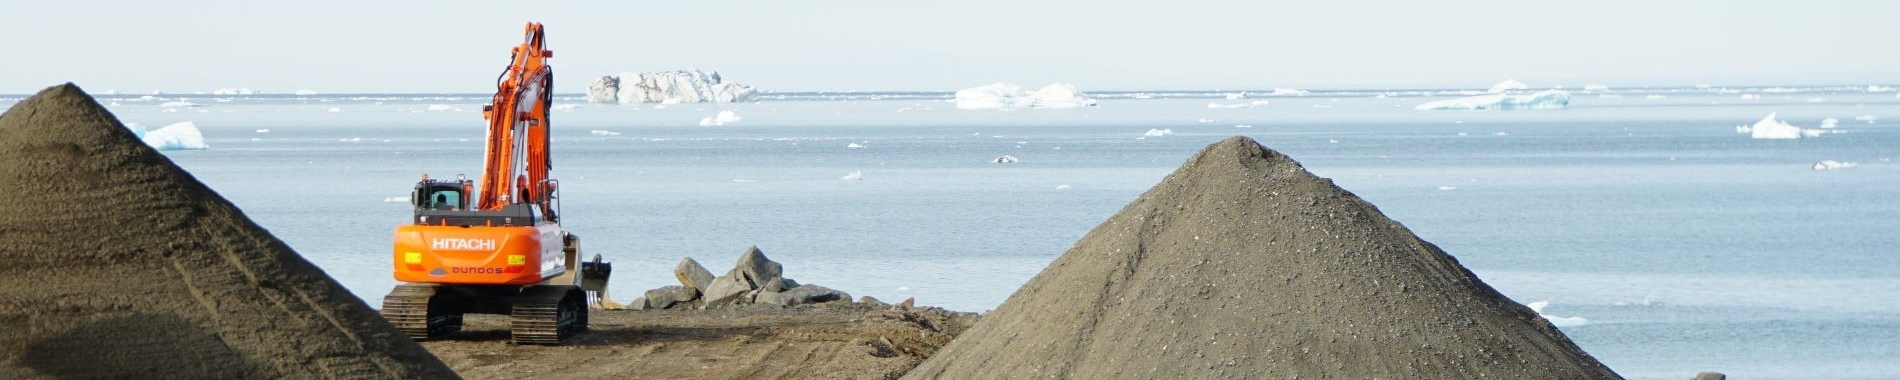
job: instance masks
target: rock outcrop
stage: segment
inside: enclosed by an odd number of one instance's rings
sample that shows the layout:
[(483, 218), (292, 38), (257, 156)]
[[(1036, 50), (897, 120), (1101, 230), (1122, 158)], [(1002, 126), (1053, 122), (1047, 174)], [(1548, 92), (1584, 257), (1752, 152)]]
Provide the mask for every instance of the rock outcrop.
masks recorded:
[(710, 308), (754, 304), (784, 306), (838, 302), (851, 302), (851, 295), (845, 292), (816, 285), (804, 285), (783, 276), (783, 265), (770, 259), (754, 245), (740, 256), (733, 267), (722, 275), (715, 277), (691, 258), (685, 258), (675, 267), (675, 275), (682, 285), (678, 286), (667, 286), (647, 291), (645, 297), (636, 300), (629, 307), (638, 310), (665, 309)]

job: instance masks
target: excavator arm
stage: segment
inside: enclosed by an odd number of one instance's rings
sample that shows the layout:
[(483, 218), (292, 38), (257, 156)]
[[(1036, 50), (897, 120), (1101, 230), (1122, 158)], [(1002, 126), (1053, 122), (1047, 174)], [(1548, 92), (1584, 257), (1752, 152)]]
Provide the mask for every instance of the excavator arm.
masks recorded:
[(539, 23), (528, 23), (523, 43), (513, 49), (510, 63), (497, 80), (497, 90), (492, 103), (484, 107), (484, 117), (487, 121), (487, 147), (479, 193), (474, 197), (476, 210), (499, 210), (510, 204), (535, 204), (544, 215), (553, 216), (549, 203), (555, 183), (548, 178), (551, 165), (549, 151), (549, 111), (552, 100), (552, 70), (546, 62), (554, 53), (546, 48), (543, 26)]

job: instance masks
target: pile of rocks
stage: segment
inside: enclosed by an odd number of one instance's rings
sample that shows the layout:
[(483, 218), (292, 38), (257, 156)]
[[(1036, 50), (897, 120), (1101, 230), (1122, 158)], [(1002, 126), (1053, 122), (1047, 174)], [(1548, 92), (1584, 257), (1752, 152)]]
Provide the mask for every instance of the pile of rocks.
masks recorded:
[(684, 309), (702, 309), (751, 304), (790, 306), (841, 301), (850, 302), (852, 298), (848, 293), (816, 285), (802, 285), (791, 279), (784, 277), (782, 264), (769, 260), (756, 246), (751, 246), (737, 261), (734, 267), (722, 275), (716, 277), (691, 257), (683, 258), (673, 272), (681, 284), (647, 290), (643, 296), (634, 300), (627, 308), (637, 310)]

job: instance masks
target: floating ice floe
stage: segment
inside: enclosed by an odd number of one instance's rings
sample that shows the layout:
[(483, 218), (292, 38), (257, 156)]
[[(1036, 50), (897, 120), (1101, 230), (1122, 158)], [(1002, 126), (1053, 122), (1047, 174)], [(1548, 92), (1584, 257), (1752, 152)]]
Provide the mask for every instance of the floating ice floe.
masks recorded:
[(1748, 100), (1755, 100), (1760, 99), (1760, 95), (1756, 94), (1741, 94), (1739, 99)]
[(718, 126), (730, 123), (735, 123), (743, 119), (731, 110), (721, 110), (716, 116), (703, 118), (699, 123), (700, 126)]
[(410, 198), (406, 196), (390, 196), (384, 198), (382, 202), (389, 203), (406, 203), (410, 202)]
[(1753, 139), (1798, 139), (1804, 135), (1803, 129), (1777, 119), (1777, 113), (1772, 113), (1750, 126), (1737, 126), (1736, 131), (1740, 133), (1749, 133)]
[(1055, 189), (1060, 190), (1067, 190), (1072, 188), (1072, 186), (1068, 184), (1062, 184), (1055, 186)]
[(266, 128), (261, 128), (254, 131), (257, 133), (267, 133), (271, 132), (271, 130)]
[(339, 113), (343, 111), (339, 108), (333, 107), (327, 109), (327, 112), (334, 113)]
[(1073, 108), (1098, 105), (1096, 100), (1079, 91), (1072, 85), (1061, 83), (1054, 83), (1032, 92), (1025, 92), (1021, 86), (1000, 82), (987, 85), (963, 89), (956, 92), (955, 101), (957, 109), (1009, 109), (1032, 108)]
[(1667, 97), (1666, 95), (1656, 94), (1650, 94), (1652, 95), (1647, 95), (1646, 94), (1645, 99), (1655, 100), (1660, 99), (1666, 99)]
[(181, 99), (181, 100), (165, 102), (160, 104), (159, 107), (178, 108), (184, 108), (199, 107), (202, 105), (190, 101)]
[(1894, 92), (1898, 90), (1894, 87), (1881, 85), (1870, 85), (1866, 88), (1866, 92), (1874, 93), (1879, 92)]
[(997, 163), (1007, 164), (1011, 163), (1015, 163), (1020, 160), (1016, 157), (1008, 155), (1003, 155), (997, 157), (992, 160), (992, 162)]
[(431, 104), (426, 107), (426, 111), (437, 112), (458, 112), (462, 110), (461, 108), (455, 106), (443, 104)]
[(155, 130), (147, 131), (141, 126), (132, 123), (126, 126), (147, 145), (161, 151), (190, 150), (205, 150), (210, 148), (205, 143), (202, 133), (193, 122), (188, 121), (171, 124)]
[(1240, 100), (1247, 99), (1247, 95), (1246, 92), (1237, 92), (1235, 93), (1225, 93), (1224, 95), (1226, 99), (1231, 100)]
[(854, 171), (845, 175), (840, 178), (842, 180), (851, 181), (855, 181), (862, 180), (862, 172), (859, 170), (854, 170)]
[(212, 95), (252, 95), (256, 93), (248, 87), (244, 87), (242, 88), (220, 88), (212, 91)]
[(1504, 93), (1517, 90), (1525, 90), (1529, 89), (1529, 86), (1523, 82), (1512, 79), (1510, 79), (1496, 84), (1488, 89), (1486, 92), (1496, 94)]
[(1587, 84), (1582, 88), (1586, 91), (1593, 91), (1597, 92), (1608, 91), (1609, 89), (1608, 85), (1598, 84)]
[(854, 142), (850, 143), (845, 147), (852, 149), (866, 148), (865, 147), (867, 146)]
[(1869, 114), (1867, 115), (1863, 115), (1855, 117), (1855, 121), (1862, 121), (1869, 124), (1875, 123), (1877, 121), (1877, 117), (1873, 115)]
[(597, 136), (618, 136), (622, 133), (606, 130), (601, 130), (598, 129), (590, 131), (591, 134)]
[(1825, 118), (1821, 123), (1820, 128), (1827, 129), (1832, 129), (1837, 127), (1839, 120), (1835, 118)]
[(1547, 307), (1549, 303), (1548, 301), (1534, 301), (1526, 305), (1541, 317), (1545, 318), (1553, 325), (1557, 327), (1563, 327), (1582, 326), (1588, 324), (1588, 319), (1581, 317), (1564, 317), (1544, 313), (1543, 309)]
[(294, 91), (294, 95), (303, 96), (311, 96), (319, 94), (315, 91), (306, 89), (301, 89)]
[(1823, 160), (1815, 162), (1812, 166), (1812, 169), (1818, 171), (1833, 170), (1848, 169), (1858, 166), (1858, 163), (1832, 160)]
[(1156, 137), (1170, 135), (1175, 133), (1170, 129), (1151, 129), (1144, 132), (1143, 137)]
[(1570, 93), (1559, 90), (1547, 90), (1527, 95), (1510, 95), (1500, 94), (1480, 95), (1461, 98), (1428, 102), (1415, 107), (1416, 110), (1479, 110), (1488, 109), (1505, 110), (1528, 109), (1565, 109), (1570, 99)]
[(1283, 88), (1277, 87), (1267, 95), (1278, 96), (1304, 96), (1310, 94), (1310, 91), (1296, 88)]

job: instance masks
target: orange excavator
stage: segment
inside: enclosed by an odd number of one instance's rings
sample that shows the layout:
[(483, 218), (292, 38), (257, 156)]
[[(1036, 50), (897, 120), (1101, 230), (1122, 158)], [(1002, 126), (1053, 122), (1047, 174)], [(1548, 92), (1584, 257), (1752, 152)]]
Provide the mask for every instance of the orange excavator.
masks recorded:
[(513, 50), (513, 59), (500, 77), (492, 103), (482, 108), (487, 127), (485, 162), (479, 189), (461, 174), (454, 180), (430, 179), (426, 173), (412, 191), (413, 220), (396, 228), (393, 253), (394, 277), (402, 283), (384, 298), (381, 314), (406, 335), (421, 340), (460, 331), (464, 313), (508, 314), (513, 343), (552, 345), (587, 328), (589, 304), (605, 301), (604, 294), (611, 267), (596, 255), (591, 263), (580, 261), (579, 238), (561, 227), (558, 182), (550, 177), (549, 124), (553, 77), (541, 23), (528, 23), (524, 42)]

